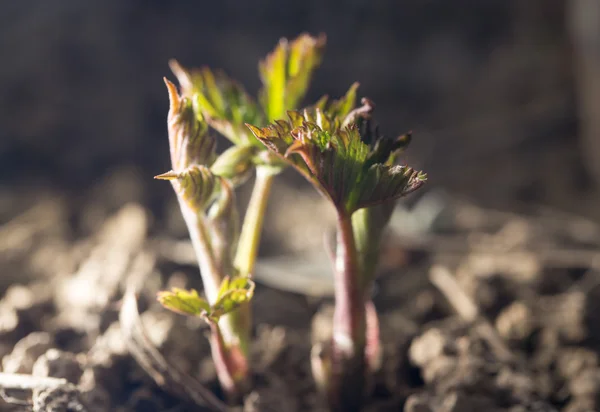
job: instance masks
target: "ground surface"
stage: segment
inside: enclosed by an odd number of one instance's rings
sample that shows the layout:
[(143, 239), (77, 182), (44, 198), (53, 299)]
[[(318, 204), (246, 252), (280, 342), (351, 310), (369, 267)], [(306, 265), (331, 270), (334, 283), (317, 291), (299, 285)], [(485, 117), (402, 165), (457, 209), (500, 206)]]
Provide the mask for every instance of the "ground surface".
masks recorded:
[[(139, 308), (150, 341), (168, 360), (212, 390), (217, 388), (202, 325), (166, 312), (153, 303), (154, 292), (170, 284), (200, 287), (197, 269), (179, 243), (187, 236), (171, 188), (150, 178), (168, 168), (166, 117), (168, 101), (161, 78), (169, 73), (166, 61), (174, 56), (186, 64), (220, 66), (255, 92), (259, 86), (255, 63), (281, 36), (325, 32), (330, 36), (327, 56), (308, 97), (312, 101), (324, 94), (339, 95), (358, 79), (363, 93), (377, 101), (377, 114), (385, 134), (415, 131), (408, 161), (430, 173), (430, 187), (441, 187), (486, 204), (518, 210), (522, 202), (549, 204), (600, 219), (599, 192), (585, 166), (580, 137), (572, 38), (567, 35), (564, 0), (460, 2), (449, 5), (444, 0), (369, 3), (354, 1), (342, 6), (318, 0), (297, 2), (290, 8), (272, 0), (244, 6), (235, 1), (204, 3), (153, 2), (57, 1), (15, 1), (0, 14), (1, 56), (9, 63), (0, 67), (1, 102), (0, 125), (0, 348), (3, 372), (66, 377), (77, 389), (60, 382), (57, 399), (75, 399), (74, 392), (95, 411), (196, 411), (179, 389), (168, 396), (130, 356), (126, 342), (144, 342), (137, 330), (125, 342), (118, 319), (127, 281), (139, 287)], [(414, 251), (415, 241), (390, 242), (375, 299), (381, 318), (386, 360), (373, 388), (370, 410), (449, 411), (492, 410), (597, 410), (600, 381), (598, 362), (596, 254), (600, 239), (593, 225), (554, 214), (523, 218), (460, 206), (444, 230)], [(312, 324), (316, 335), (326, 334), (328, 299), (259, 286), (256, 298), (256, 390), (247, 400), (246, 410), (320, 410), (308, 370)], [(270, 257), (289, 251), (301, 256), (320, 248), (329, 210), (311, 192), (297, 190), (300, 179), (287, 173), (289, 186), (279, 185), (270, 208), (262, 252)], [(266, 283), (319, 295), (331, 293), (330, 281), (319, 275), (330, 268), (318, 260), (309, 283), (291, 275), (302, 265), (290, 259), (286, 276), (271, 276)], [(52, 390), (34, 393), (38, 411), (51, 401)], [(433, 275), (445, 293), (429, 281), (432, 264), (440, 264)], [(0, 405), (0, 410), (24, 410), (25, 406)], [(31, 393), (5, 393), (26, 400)], [(469, 297), (486, 321), (475, 316)], [(150, 353), (138, 350), (138, 358), (148, 360)]]
[[(438, 220), (435, 232), (416, 240), (392, 235), (384, 251), (383, 268), (374, 300), (381, 316), (384, 365), (373, 383), (367, 411), (594, 411), (600, 407), (600, 335), (597, 331), (600, 276), (595, 268), (599, 261), (600, 230), (587, 221), (551, 212), (522, 216), (484, 210), (453, 200)], [(47, 200), (0, 228), (0, 263), (3, 285), (8, 288), (0, 303), (0, 351), (3, 372), (63, 378), (74, 385), (33, 391), (34, 410), (151, 411), (203, 410), (193, 403), (198, 382), (220, 397), (202, 323), (166, 312), (153, 301), (154, 292), (169, 285), (201, 287), (196, 267), (186, 258), (186, 246), (158, 233), (146, 210), (132, 204), (111, 215), (90, 237), (72, 237), (69, 216), (59, 201)], [(309, 374), (311, 341), (327, 334), (331, 306), (328, 297), (310, 297), (259, 285), (255, 299), (256, 329), (253, 356), (256, 371), (254, 391), (245, 399), (244, 411), (306, 411), (323, 409)], [(153, 359), (152, 347), (157, 349), (178, 371), (193, 378), (182, 391)], [(127, 285), (138, 289), (138, 302), (147, 342), (128, 306), (122, 302)], [(7, 391), (4, 396), (31, 401), (30, 391)], [(48, 404), (69, 399), (73, 409), (51, 409)], [(1, 403), (0, 410), (26, 410), (27, 406)], [(125, 306), (129, 313), (119, 322), (119, 313)], [(163, 389), (156, 382), (166, 379)], [(146, 371), (153, 370), (155, 381)]]

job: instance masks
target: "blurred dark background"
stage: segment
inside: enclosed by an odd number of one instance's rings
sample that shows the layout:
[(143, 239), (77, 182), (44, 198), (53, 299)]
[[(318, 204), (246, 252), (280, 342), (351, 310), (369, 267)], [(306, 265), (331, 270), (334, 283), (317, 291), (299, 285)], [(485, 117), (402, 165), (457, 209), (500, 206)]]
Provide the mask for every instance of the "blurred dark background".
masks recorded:
[(594, 118), (600, 117), (600, 40), (598, 0), (494, 0), (320, 1), (194, 1), (4, 0), (0, 2), (0, 218), (3, 223), (43, 197), (61, 195), (75, 212), (85, 209), (98, 218), (105, 208), (115, 208), (128, 201), (140, 201), (160, 216), (174, 197), (169, 186), (152, 180), (152, 176), (168, 169), (166, 122), (168, 100), (162, 77), (172, 77), (166, 61), (174, 57), (187, 66), (207, 65), (223, 69), (255, 95), (259, 87), (256, 63), (283, 37), (292, 37), (302, 32), (327, 33), (328, 43), (323, 65), (316, 73), (307, 102), (326, 94), (340, 96), (354, 80), (361, 83), (360, 94), (374, 99), (383, 132), (391, 134), (413, 130), (414, 143), (407, 156), (410, 164), (427, 170), (432, 188), (443, 188), (486, 205), (513, 209), (542, 203), (599, 219), (594, 142), (600, 138)]

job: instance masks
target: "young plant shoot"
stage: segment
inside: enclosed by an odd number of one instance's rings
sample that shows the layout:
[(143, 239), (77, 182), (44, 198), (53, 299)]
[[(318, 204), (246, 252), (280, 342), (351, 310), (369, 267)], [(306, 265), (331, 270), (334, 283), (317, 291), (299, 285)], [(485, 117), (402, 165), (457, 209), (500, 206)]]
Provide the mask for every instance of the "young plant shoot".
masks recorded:
[(343, 98), (330, 104), (324, 98), (314, 107), (301, 112), (288, 111), (288, 120), (278, 120), (264, 128), (248, 125), (253, 134), (274, 154), (291, 165), (309, 180), (319, 192), (329, 200), (337, 212), (337, 244), (335, 252), (335, 304), (331, 350), (317, 365), (313, 364), (313, 371), (326, 392), (331, 409), (335, 411), (360, 411), (369, 369), (377, 367), (378, 327), (370, 296), (379, 250), (381, 235), (391, 216), (395, 200), (419, 188), (426, 181), (426, 175), (407, 166), (395, 165), (396, 154), (406, 146), (410, 139), (409, 134), (395, 138), (383, 138), (371, 125), (372, 103), (364, 98), (362, 106), (354, 109), (356, 90), (355, 84)]
[[(305, 95), (313, 73), (321, 61), (325, 43), (324, 35), (317, 38), (304, 34), (290, 42), (284, 39), (258, 66), (263, 87), (257, 100), (252, 99), (241, 86), (222, 73), (208, 69), (188, 70), (172, 60), (170, 65), (180, 84), (181, 96), (173, 84), (165, 79), (170, 97), (168, 124), (172, 170), (156, 177), (172, 183), (195, 250), (204, 286), (205, 299), (194, 290), (176, 289), (159, 293), (158, 299), (167, 308), (182, 314), (202, 317), (210, 324), (212, 354), (220, 383), (229, 399), (237, 399), (249, 389), (250, 366), (248, 360), (251, 324), (250, 302), (254, 289), (252, 278), (267, 203), (273, 178), (290, 164), (308, 179), (320, 193), (330, 201), (337, 213), (337, 243), (335, 249), (335, 306), (331, 350), (313, 366), (315, 377), (326, 394), (333, 411), (360, 411), (369, 372), (379, 367), (378, 320), (370, 296), (378, 260), (381, 238), (397, 199), (419, 188), (426, 179), (426, 175), (411, 168), (395, 164), (396, 156), (410, 141), (410, 135), (384, 139), (371, 124), (373, 105), (368, 99), (362, 99), (362, 106), (355, 108), (357, 84), (352, 85), (343, 98), (332, 102), (325, 97), (303, 111), (295, 111)], [(240, 231), (234, 189), (245, 182), (254, 169), (257, 175)], [(215, 139), (209, 132), (210, 127), (228, 139), (234, 145), (217, 156)]]
[[(172, 170), (155, 178), (171, 181), (196, 254), (204, 287), (205, 299), (194, 290), (175, 289), (158, 293), (158, 299), (163, 306), (178, 313), (202, 317), (210, 324), (212, 354), (219, 380), (226, 395), (233, 401), (249, 389), (250, 368), (248, 359), (251, 325), (251, 315), (249, 303), (254, 291), (254, 284), (251, 279), (255, 264), (265, 211), (273, 179), (287, 164), (264, 147), (246, 127), (245, 123), (262, 125), (284, 116), (287, 110), (295, 109), (305, 95), (313, 72), (320, 63), (325, 44), (324, 35), (317, 38), (304, 34), (291, 42), (281, 40), (275, 50), (258, 65), (263, 86), (257, 104), (242, 87), (220, 72), (214, 73), (209, 69), (187, 70), (172, 60), (170, 65), (180, 84), (181, 95), (173, 83), (166, 80), (170, 101), (168, 120), (169, 140)], [(245, 182), (253, 170), (257, 172), (253, 190), (240, 232), (234, 189)], [(209, 133), (209, 127), (230, 140), (233, 146), (217, 156), (215, 138)]]

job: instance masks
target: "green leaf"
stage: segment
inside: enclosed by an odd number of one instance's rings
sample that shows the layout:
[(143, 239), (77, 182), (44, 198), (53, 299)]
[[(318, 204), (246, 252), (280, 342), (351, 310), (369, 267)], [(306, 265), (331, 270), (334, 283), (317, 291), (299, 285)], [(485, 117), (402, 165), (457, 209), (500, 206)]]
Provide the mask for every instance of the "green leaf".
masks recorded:
[(294, 129), (291, 133), (295, 140), (286, 153), (288, 157), (294, 154), (299, 155), (321, 187), (337, 208), (345, 209), (352, 192), (362, 177), (363, 164), (368, 154), (368, 146), (361, 142), (357, 127), (350, 127), (332, 134), (322, 130), (315, 124), (305, 123), (304, 126)]
[(286, 66), (287, 49), (288, 47), (286, 39), (282, 39), (272, 53), (267, 56), (265, 60), (259, 63), (259, 71), (264, 87), (263, 91), (261, 91), (260, 100), (268, 119), (273, 121), (280, 117), (285, 109)]
[(337, 100), (333, 100), (330, 104), (328, 96), (324, 96), (312, 107), (315, 109), (319, 109), (327, 116), (332, 119), (339, 118), (343, 124), (346, 118), (356, 106), (357, 90), (359, 86), (359, 82), (354, 82), (344, 96)]
[(226, 276), (221, 285), (216, 302), (212, 306), (211, 317), (217, 318), (236, 309), (241, 305), (250, 301), (253, 296), (255, 285), (253, 281), (246, 277), (236, 277), (232, 279)]
[(301, 99), (305, 96), (314, 70), (320, 65), (326, 41), (326, 37), (323, 34), (316, 38), (303, 34), (293, 41), (290, 47), (288, 67), (288, 79), (285, 91), (285, 109), (288, 110), (296, 108)]
[(212, 322), (217, 322), (220, 317), (233, 311), (243, 304), (249, 302), (253, 296), (255, 285), (253, 281), (245, 277), (237, 277), (232, 279), (225, 277), (221, 285), (217, 299), (215, 303), (211, 305), (204, 299), (199, 296), (195, 289), (189, 291), (182, 289), (174, 288), (170, 291), (162, 291), (158, 293), (157, 299), (165, 308), (181, 314), (196, 316), (201, 316)]
[[(257, 138), (261, 142), (273, 153), (291, 164), (299, 171), (323, 194), (329, 198), (338, 210), (351, 214), (361, 208), (378, 204), (406, 195), (421, 186), (426, 179), (426, 175), (405, 166), (393, 166), (396, 154), (400, 150), (404, 149), (410, 141), (410, 135), (405, 135), (392, 139), (387, 139), (379, 135), (377, 128), (371, 127), (371, 114), (374, 104), (367, 99), (362, 99), (363, 105), (349, 112), (343, 121), (338, 117), (330, 117), (326, 112), (326, 102), (321, 102), (322, 106), (301, 113), (292, 111), (288, 112), (289, 122), (278, 120), (269, 126), (262, 128), (247, 125)], [(342, 104), (339, 113), (345, 113), (350, 109), (350, 105)], [(352, 87), (347, 99), (351, 101), (355, 92)], [(343, 125), (350, 120), (350, 125)]]
[(203, 316), (203, 314), (211, 311), (210, 306), (207, 301), (199, 296), (196, 290), (192, 289), (188, 291), (183, 289), (174, 288), (170, 291), (162, 291), (158, 293), (157, 298), (160, 304), (166, 308), (177, 313), (195, 316)]
[(406, 166), (397, 165), (391, 166), (380, 164), (374, 164), (366, 172), (365, 176), (357, 187), (354, 193), (355, 197), (351, 200), (349, 208), (358, 209), (379, 204), (389, 200), (396, 199), (408, 195), (423, 185), (427, 179), (426, 174)]
[(259, 72), (263, 84), (263, 88), (260, 93), (260, 100), (269, 121), (274, 121), (283, 117), (287, 110), (295, 109), (300, 101), (305, 95), (314, 70), (320, 65), (326, 41), (326, 36), (313, 37), (307, 34), (302, 34), (289, 43), (287, 39), (282, 39), (274, 50), (263, 60), (259, 64)]
[(192, 70), (185, 69), (173, 59), (170, 63), (172, 70), (178, 79), (186, 96), (193, 102), (195, 110), (203, 116), (208, 124), (235, 144), (256, 144), (256, 141), (244, 126), (245, 122), (262, 124), (263, 116), (257, 104), (247, 93), (241, 85), (231, 79), (222, 72), (214, 72), (207, 68)]
[(264, 128), (257, 127), (251, 124), (245, 124), (249, 129), (260, 142), (273, 152), (283, 158), (288, 148), (294, 141), (290, 133), (292, 128), (290, 123), (283, 121), (278, 121)]

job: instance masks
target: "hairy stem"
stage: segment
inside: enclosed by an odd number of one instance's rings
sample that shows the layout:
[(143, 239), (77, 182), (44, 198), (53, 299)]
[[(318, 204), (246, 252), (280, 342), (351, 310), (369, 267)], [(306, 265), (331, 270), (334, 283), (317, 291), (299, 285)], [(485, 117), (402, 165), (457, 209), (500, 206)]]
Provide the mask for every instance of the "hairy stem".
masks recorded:
[(335, 411), (360, 411), (366, 380), (366, 364), (365, 357), (366, 333), (365, 293), (362, 289), (361, 273), (352, 224), (352, 220), (349, 214), (340, 212), (338, 216), (338, 231), (337, 250), (335, 266), (335, 304), (333, 330), (332, 372), (329, 393), (330, 407)]
[(263, 223), (269, 196), (273, 181), (274, 175), (268, 168), (259, 166), (256, 171), (256, 178), (254, 186), (245, 216), (234, 261), (234, 265), (239, 271), (240, 276), (251, 276), (253, 272), (258, 252), (261, 236)]

